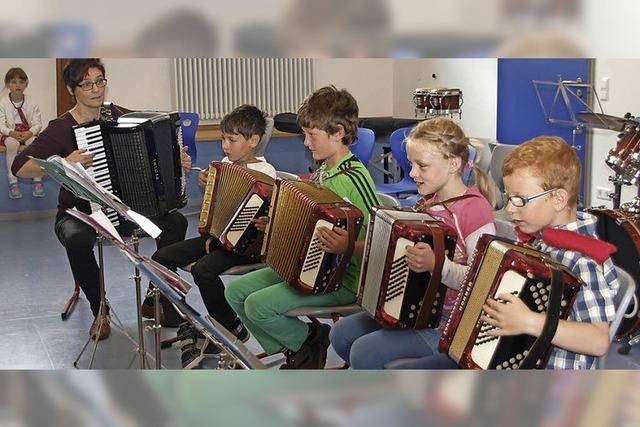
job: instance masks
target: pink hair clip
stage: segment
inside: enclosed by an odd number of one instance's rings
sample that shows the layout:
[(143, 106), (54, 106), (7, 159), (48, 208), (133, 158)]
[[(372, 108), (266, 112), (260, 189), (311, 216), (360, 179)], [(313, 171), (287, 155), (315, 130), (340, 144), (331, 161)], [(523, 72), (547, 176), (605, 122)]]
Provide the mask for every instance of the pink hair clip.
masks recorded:
[(465, 165), (465, 169), (471, 169), (475, 166), (474, 165), (473, 161), (469, 160)]

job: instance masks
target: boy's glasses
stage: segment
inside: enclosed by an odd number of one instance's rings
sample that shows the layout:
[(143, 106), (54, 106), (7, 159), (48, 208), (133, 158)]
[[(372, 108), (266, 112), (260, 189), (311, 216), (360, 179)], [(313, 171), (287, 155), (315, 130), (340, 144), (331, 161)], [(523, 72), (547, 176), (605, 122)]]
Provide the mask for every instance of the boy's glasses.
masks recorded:
[(559, 189), (555, 188), (530, 196), (522, 196), (510, 195), (506, 192), (502, 194), (505, 207), (509, 202), (515, 207), (524, 207), (528, 203), (535, 199), (543, 196), (553, 192)]
[(85, 91), (89, 91), (92, 90), (93, 86), (94, 85), (99, 88), (104, 88), (107, 84), (107, 79), (99, 79), (94, 82), (90, 81), (85, 81), (78, 84), (78, 87)]

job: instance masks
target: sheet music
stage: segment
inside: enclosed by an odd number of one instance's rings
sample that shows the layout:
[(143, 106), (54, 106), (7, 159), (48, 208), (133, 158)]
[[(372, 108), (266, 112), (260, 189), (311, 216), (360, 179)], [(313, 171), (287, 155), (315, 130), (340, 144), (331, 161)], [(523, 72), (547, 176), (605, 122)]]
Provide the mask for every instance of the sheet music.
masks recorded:
[(106, 216), (102, 210), (98, 210), (90, 215), (94, 220), (106, 230), (110, 232), (118, 241), (124, 243), (122, 238), (107, 216)]
[[(132, 210), (126, 205), (116, 196), (107, 190), (95, 181), (79, 163), (69, 162), (59, 156), (55, 155), (50, 157), (46, 160), (35, 158), (30, 156), (29, 158), (33, 160), (49, 174), (54, 180), (80, 198), (93, 202), (103, 207), (108, 207), (114, 210), (121, 216), (135, 223), (151, 237), (156, 238), (161, 234), (161, 230), (151, 221), (142, 215)], [(111, 226), (114, 232), (116, 230)]]

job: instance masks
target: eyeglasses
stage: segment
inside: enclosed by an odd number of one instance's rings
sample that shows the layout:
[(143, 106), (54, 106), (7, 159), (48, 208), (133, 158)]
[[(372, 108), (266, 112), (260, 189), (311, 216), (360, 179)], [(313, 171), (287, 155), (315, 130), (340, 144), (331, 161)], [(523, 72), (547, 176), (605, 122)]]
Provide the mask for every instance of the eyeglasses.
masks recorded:
[(90, 81), (86, 81), (82, 82), (77, 85), (79, 87), (85, 91), (91, 91), (94, 85), (99, 88), (104, 88), (107, 84), (107, 79), (100, 78), (94, 82)]
[(528, 203), (535, 199), (544, 196), (559, 189), (555, 188), (530, 196), (522, 196), (510, 195), (506, 192), (502, 195), (505, 206), (510, 202), (515, 207), (524, 207)]

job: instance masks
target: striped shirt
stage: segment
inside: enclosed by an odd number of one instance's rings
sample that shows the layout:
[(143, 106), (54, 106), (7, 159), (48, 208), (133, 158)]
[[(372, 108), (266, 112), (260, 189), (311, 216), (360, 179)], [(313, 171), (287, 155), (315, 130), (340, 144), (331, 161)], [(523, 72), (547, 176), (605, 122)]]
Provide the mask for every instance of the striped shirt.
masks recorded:
[[(365, 166), (352, 154), (348, 153), (345, 157), (332, 168), (328, 168), (325, 161), (314, 174), (317, 181), (324, 185), (346, 201), (356, 206), (363, 214), (363, 223), (357, 240), (365, 240), (370, 210), (372, 206), (380, 205), (372, 178)], [(356, 294), (359, 280), (361, 261), (361, 256), (353, 256), (343, 280), (342, 286)]]
[[(538, 241), (535, 245), (538, 250), (547, 254), (553, 259), (569, 268), (585, 284), (578, 293), (568, 318), (571, 321), (593, 323), (612, 321), (615, 313), (613, 299), (619, 287), (617, 275), (612, 261), (609, 257), (603, 264), (598, 264), (593, 259), (589, 258), (578, 252), (557, 248)], [(594, 367), (597, 358), (572, 352), (556, 347), (552, 353), (547, 366), (548, 369), (590, 369)], [(569, 224), (553, 227), (559, 229), (564, 229), (577, 232), (584, 235), (597, 238), (596, 227), (597, 217), (586, 213), (578, 212), (576, 221)]]

